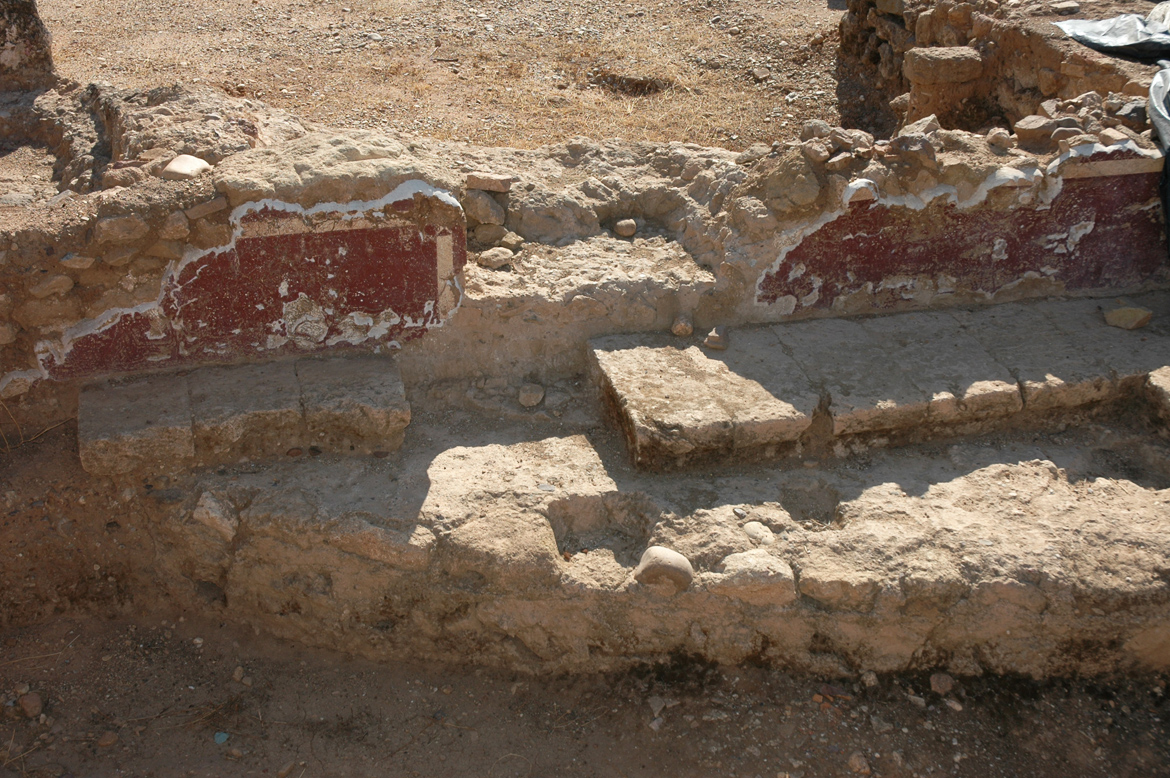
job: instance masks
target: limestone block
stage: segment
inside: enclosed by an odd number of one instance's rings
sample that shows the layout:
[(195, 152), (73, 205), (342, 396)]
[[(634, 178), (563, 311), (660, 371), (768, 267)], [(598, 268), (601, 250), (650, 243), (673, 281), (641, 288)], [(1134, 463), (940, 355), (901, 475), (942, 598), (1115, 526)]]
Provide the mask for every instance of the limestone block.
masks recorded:
[(843, 435), (898, 429), (917, 425), (925, 419), (930, 397), (913, 382), (901, 365), (897, 363), (880, 339), (872, 335), (860, 323), (844, 320), (824, 320), (775, 326), (773, 331), (811, 380), (829, 394), (834, 434)]
[(296, 366), (309, 441), (323, 450), (332, 452), (368, 454), (376, 450), (390, 451), (400, 449), (411, 415), (397, 364), (392, 359), (378, 356), (350, 356), (299, 360)]
[(962, 328), (955, 318), (946, 313), (923, 312), (876, 318), (861, 322), (864, 328), (884, 345), (892, 360), (929, 399), (929, 420), (947, 423), (984, 420), (1005, 416), (1023, 409), (1023, 401), (1014, 378), (1008, 369), (996, 362), (982, 345)]
[(834, 610), (848, 610), (862, 612), (872, 611), (879, 590), (878, 583), (864, 571), (848, 570), (832, 566), (823, 567), (802, 567), (799, 589), (801, 593)]
[(190, 465), (194, 458), (191, 409), (186, 379), (172, 375), (158, 375), (127, 382), (102, 381), (83, 388), (79, 396), (78, 427), (79, 454), (83, 468), (92, 475), (111, 476), (141, 472), (162, 473), (175, 471)]
[(505, 213), (503, 207), (489, 194), (481, 190), (468, 190), (464, 195), (462, 202), (463, 207), (469, 218), (480, 224), (490, 224), (503, 225), (505, 220)]
[(671, 467), (718, 455), (753, 456), (797, 440), (808, 427), (820, 398), (798, 365), (787, 356), (769, 329), (739, 331), (734, 350), (705, 352), (697, 347), (682, 348), (656, 336), (616, 336), (593, 341), (590, 348), (596, 377), (625, 430), (635, 465), (653, 468)]
[(472, 172), (467, 174), (465, 184), (467, 189), (481, 190), (502, 193), (509, 191), (514, 180), (513, 176), (481, 172)]
[(149, 227), (143, 218), (135, 213), (131, 215), (106, 217), (98, 220), (94, 230), (94, 238), (96, 243), (122, 243), (134, 241), (145, 237), (149, 231)]
[(906, 52), (904, 57), (903, 72), (908, 81), (920, 84), (938, 84), (961, 83), (974, 80), (982, 76), (983, 64), (979, 51), (966, 46), (953, 46), (949, 47), (915, 48)]
[(755, 549), (730, 555), (723, 559), (717, 570), (722, 575), (708, 586), (711, 592), (754, 605), (784, 607), (795, 601), (797, 596), (793, 571), (787, 563), (763, 549)]
[(977, 312), (956, 311), (952, 314), (998, 363), (1007, 368), (1022, 386), (1025, 406), (1033, 410), (1073, 407), (1106, 399), (1116, 392), (1110, 369), (1081, 344), (1055, 326), (1038, 305), (1023, 305), (1011, 304)]
[(1036, 306), (1057, 328), (1068, 336), (1086, 356), (1105, 366), (1108, 375), (1121, 381), (1128, 379), (1142, 381), (1146, 375), (1170, 363), (1170, 332), (1166, 331), (1165, 313), (1170, 313), (1170, 300), (1161, 296), (1150, 299), (1151, 306), (1159, 308), (1158, 322), (1149, 324), (1138, 330), (1123, 329), (1109, 325), (1101, 309), (1109, 305), (1096, 300), (1077, 300), (1058, 303), (1040, 303)]
[(191, 155), (181, 154), (171, 160), (159, 174), (164, 179), (178, 181), (191, 180), (213, 168), (207, 161)]
[(294, 362), (284, 362), (205, 368), (191, 372), (189, 377), (196, 458), (202, 464), (208, 464), (281, 455), (290, 449), (304, 444), (306, 435), (300, 400), (300, 394)]

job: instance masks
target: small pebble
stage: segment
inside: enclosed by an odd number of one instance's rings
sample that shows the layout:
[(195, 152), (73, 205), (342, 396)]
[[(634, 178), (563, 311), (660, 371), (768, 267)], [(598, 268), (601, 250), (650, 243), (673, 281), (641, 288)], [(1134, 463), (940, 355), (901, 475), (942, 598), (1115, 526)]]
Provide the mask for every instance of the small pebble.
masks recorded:
[(637, 231), (637, 223), (632, 219), (621, 219), (615, 225), (614, 231), (617, 235), (628, 238), (634, 236)]
[(949, 674), (943, 673), (936, 673), (931, 676), (930, 681), (932, 691), (941, 696), (945, 696), (951, 692), (955, 685), (955, 681)]
[(18, 702), (20, 708), (26, 717), (33, 719), (41, 715), (43, 708), (43, 701), (40, 695), (36, 693), (26, 693), (19, 697)]
[(956, 712), (960, 712), (963, 710), (963, 706), (956, 700), (949, 698), (945, 700), (946, 705), (952, 710)]
[(873, 688), (879, 685), (879, 680), (875, 672), (868, 670), (862, 673), (861, 679), (864, 685), (868, 688)]
[(244, 677), (245, 673), (243, 666), (237, 666), (233, 672), (232, 677), (233, 681), (237, 682), (241, 682)]
[(107, 731), (100, 736), (96, 743), (97, 747), (110, 747), (114, 745), (118, 742), (119, 738), (118, 733), (111, 731)]
[(855, 752), (849, 757), (848, 764), (850, 770), (857, 774), (866, 775), (870, 774), (871, 770), (867, 761), (861, 752)]

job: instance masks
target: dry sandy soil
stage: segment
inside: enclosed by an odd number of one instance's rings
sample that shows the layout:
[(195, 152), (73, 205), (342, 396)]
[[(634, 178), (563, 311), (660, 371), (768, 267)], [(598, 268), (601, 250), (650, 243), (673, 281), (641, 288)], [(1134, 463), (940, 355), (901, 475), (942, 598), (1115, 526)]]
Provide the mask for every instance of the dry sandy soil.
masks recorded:
[(1153, 776), (1170, 774), (1166, 757), (1170, 704), (1164, 680), (1145, 679), (1106, 685), (1079, 681), (967, 680), (956, 687), (961, 711), (943, 704), (926, 677), (881, 678), (872, 688), (860, 683), (838, 686), (762, 668), (716, 668), (684, 663), (618, 676), (584, 676), (547, 680), (424, 666), (382, 666), (256, 637), (211, 621), (160, 613), (140, 621), (61, 618), (44, 626), (6, 632), (0, 653), (0, 686), (26, 685), (43, 699), (44, 723), (22, 720), (8, 693), (0, 718), (0, 776), (365, 776), (759, 776), (855, 776), (849, 762), (882, 776)]
[(836, 39), (845, 0), (692, 0), (664, 3), (468, 2), (464, 0), (221, 0), (209, 3), (160, 0), (40, 0), (40, 12), (52, 33), (55, 62), (61, 75), (82, 82), (101, 80), (128, 87), (151, 87), (173, 82), (213, 84), (239, 95), (255, 96), (310, 120), (338, 126), (389, 128), (492, 145), (531, 147), (580, 135), (661, 141), (682, 140), (734, 148), (794, 135), (800, 118), (818, 117), (837, 125)]

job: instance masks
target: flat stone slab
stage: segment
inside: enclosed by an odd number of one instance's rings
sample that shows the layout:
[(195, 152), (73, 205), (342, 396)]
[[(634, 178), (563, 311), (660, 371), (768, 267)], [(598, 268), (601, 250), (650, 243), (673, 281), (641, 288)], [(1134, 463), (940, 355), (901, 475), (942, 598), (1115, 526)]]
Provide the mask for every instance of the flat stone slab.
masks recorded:
[(146, 467), (181, 468), (193, 463), (195, 455), (191, 407), (186, 379), (172, 375), (154, 375), (123, 382), (104, 381), (83, 388), (79, 395), (78, 434), (79, 454), (84, 469), (93, 475), (114, 476), (134, 472)]
[(399, 370), (394, 360), (379, 356), (358, 355), (200, 369), (186, 374), (160, 374), (127, 381), (103, 381), (83, 388), (79, 411), (79, 450), (83, 467), (93, 475), (122, 475), (140, 471), (171, 472), (194, 466), (206, 466), (287, 455), (294, 450), (358, 455), (399, 449), (411, 416)]
[(928, 417), (930, 421), (945, 423), (980, 420), (1008, 415), (1022, 410), (1023, 402), (1015, 378), (952, 316), (944, 312), (923, 312), (863, 320), (862, 327), (881, 342), (882, 349), (891, 359), (929, 399)]
[(916, 385), (909, 375), (886, 348), (882, 336), (873, 334), (858, 322), (840, 319), (828, 319), (772, 327), (779, 340), (817, 385), (829, 395), (834, 435), (842, 435), (882, 431), (917, 424), (925, 419), (931, 396)]
[(400, 374), (394, 360), (376, 356), (303, 359), (295, 364), (309, 440), (321, 449), (341, 453), (369, 454), (376, 450), (396, 450), (401, 446), (411, 415)]
[(273, 363), (207, 368), (189, 373), (196, 456), (202, 464), (270, 456), (303, 445), (307, 437), (295, 365), (291, 362)]
[(636, 465), (650, 468), (673, 467), (723, 454), (748, 456), (797, 441), (810, 425), (820, 398), (799, 366), (783, 352), (770, 329), (738, 332), (733, 350), (714, 352), (661, 339), (648, 341), (645, 336), (614, 336), (591, 341), (590, 352), (607, 398), (620, 420)]
[[(625, 433), (635, 466), (648, 468), (675, 467), (716, 456), (747, 458), (761, 452), (770, 457), (808, 431), (820, 402), (825, 400), (833, 436), (876, 435), (925, 427), (950, 427), (965, 434), (1019, 412), (1057, 413), (1142, 392), (1151, 373), (1170, 364), (1170, 294), (1154, 293), (1128, 301), (1080, 300), (1003, 305), (971, 311), (959, 310), (906, 313), (860, 320), (823, 319), (730, 331), (727, 351), (704, 351), (685, 340), (657, 334), (614, 336), (590, 342), (598, 382)], [(1136, 331), (1107, 326), (1105, 310), (1131, 303), (1153, 311), (1152, 323)], [(1157, 403), (1159, 383), (1143, 390)]]

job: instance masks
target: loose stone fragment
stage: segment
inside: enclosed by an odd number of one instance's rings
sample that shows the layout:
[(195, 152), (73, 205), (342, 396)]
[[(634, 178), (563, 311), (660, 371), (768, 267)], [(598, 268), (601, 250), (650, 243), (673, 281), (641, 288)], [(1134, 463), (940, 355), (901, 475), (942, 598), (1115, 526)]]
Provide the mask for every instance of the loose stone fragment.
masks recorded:
[(1021, 119), (1013, 125), (1017, 137), (1021, 143), (1032, 143), (1046, 141), (1050, 138), (1056, 126), (1054, 121), (1038, 115), (1030, 115)]
[(1139, 329), (1147, 325), (1152, 317), (1152, 311), (1138, 307), (1123, 307), (1105, 312), (1106, 323), (1114, 327), (1129, 330)]
[(210, 170), (212, 166), (206, 161), (191, 155), (182, 154), (176, 157), (161, 171), (160, 176), (168, 180), (191, 180)]
[(715, 350), (726, 350), (729, 342), (727, 328), (721, 325), (713, 328), (706, 337), (703, 343), (705, 347)]
[(463, 198), (462, 205), (468, 216), (476, 222), (482, 224), (492, 224), (503, 225), (505, 220), (505, 213), (503, 208), (491, 195), (484, 191), (471, 189), (467, 191)]
[(986, 137), (986, 141), (991, 148), (996, 151), (1005, 151), (1011, 148), (1014, 144), (1011, 134), (1006, 129), (997, 127), (989, 131)]
[(107, 731), (100, 736), (96, 742), (96, 746), (103, 748), (111, 747), (117, 743), (119, 739), (118, 734), (112, 731)]
[(524, 243), (524, 238), (516, 233), (508, 231), (499, 241), (499, 245), (511, 251), (516, 252), (521, 248)]
[(688, 314), (679, 314), (675, 319), (671, 327), (671, 333), (679, 337), (688, 337), (693, 334), (693, 325), (691, 316)]
[(89, 268), (95, 263), (96, 259), (91, 256), (87, 256), (73, 253), (69, 253), (59, 260), (61, 265), (67, 268), (77, 270), (84, 270)]
[(18, 704), (23, 714), (30, 719), (34, 719), (39, 717), (43, 709), (43, 702), (41, 696), (36, 693), (28, 693), (18, 697)]
[(931, 688), (934, 692), (942, 696), (949, 694), (953, 690), (955, 683), (953, 677), (946, 673), (935, 673), (930, 677)]
[(806, 141), (811, 139), (828, 137), (833, 128), (825, 121), (818, 119), (814, 119), (805, 122), (802, 126), (800, 134), (800, 141)]
[(861, 752), (854, 752), (850, 757), (848, 762), (850, 770), (857, 774), (868, 775), (872, 772), (867, 761)]
[(497, 269), (509, 264), (514, 256), (513, 252), (506, 248), (500, 247), (496, 247), (483, 252), (478, 256), (477, 261), (480, 265), (492, 269)]
[(502, 193), (509, 191), (514, 180), (512, 176), (501, 175), (483, 172), (472, 172), (467, 174), (466, 181), (466, 189), (481, 190)]
[(509, 232), (502, 225), (494, 224), (481, 224), (475, 227), (474, 232), (475, 239), (482, 244), (493, 245), (497, 244)]
[(218, 212), (226, 208), (228, 205), (227, 197), (221, 196), (214, 199), (192, 207), (183, 212), (189, 220), (196, 220)]
[(614, 232), (621, 237), (633, 237), (637, 230), (637, 223), (632, 219), (622, 219), (615, 224)]
[(744, 531), (752, 541), (758, 545), (772, 545), (775, 541), (775, 536), (772, 530), (768, 527), (760, 522), (754, 521), (749, 521), (743, 527)]
[(637, 581), (644, 584), (672, 583), (678, 591), (686, 589), (694, 578), (693, 568), (685, 556), (675, 551), (659, 546), (650, 546), (642, 555), (640, 562), (633, 575)]
[(815, 163), (823, 163), (829, 159), (831, 152), (829, 148), (825, 143), (815, 140), (810, 140), (803, 143), (803, 150), (806, 157), (811, 161)]
[(897, 134), (901, 136), (915, 134), (919, 134), (926, 135), (932, 132), (939, 130), (941, 126), (937, 119), (936, 115), (931, 114), (906, 125)]
[(1050, 5), (1052, 12), (1061, 15), (1072, 15), (1078, 13), (1081, 7), (1079, 3), (1074, 0), (1064, 0), (1061, 2), (1055, 2)]
[(161, 239), (168, 240), (179, 240), (185, 238), (190, 233), (189, 220), (183, 212), (178, 211), (173, 213), (167, 218), (159, 229), (158, 235)]
[(864, 685), (868, 688), (873, 688), (879, 685), (879, 680), (876, 674), (872, 670), (868, 670), (862, 673), (861, 679)]
[(1099, 133), (1099, 137), (1102, 143), (1107, 146), (1119, 145), (1125, 143), (1130, 137), (1121, 132), (1112, 128), (1106, 128)]
[(541, 385), (533, 383), (526, 383), (520, 387), (518, 395), (518, 400), (521, 405), (526, 408), (533, 408), (540, 404), (544, 397), (544, 389)]

